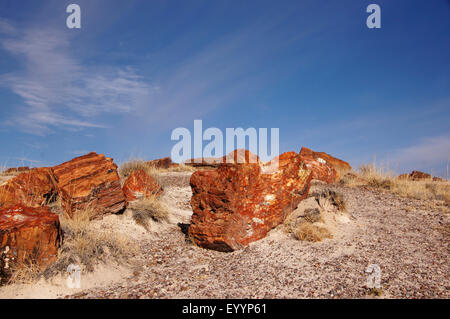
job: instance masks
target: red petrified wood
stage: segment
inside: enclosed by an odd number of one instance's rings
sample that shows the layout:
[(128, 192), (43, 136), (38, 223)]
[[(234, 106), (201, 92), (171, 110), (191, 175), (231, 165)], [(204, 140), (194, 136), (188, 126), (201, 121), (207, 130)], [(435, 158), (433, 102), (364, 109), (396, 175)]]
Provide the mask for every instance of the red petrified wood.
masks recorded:
[(339, 181), (340, 177), (338, 172), (330, 165), (324, 160), (320, 158), (316, 159), (310, 156), (304, 156), (300, 155), (306, 166), (306, 167), (312, 171), (312, 178), (314, 179), (323, 181), (329, 184)]
[(36, 168), (27, 172), (19, 174), (19, 175), (9, 180), (0, 187), (0, 203), (4, 205), (21, 204), (32, 207), (38, 207), (46, 204), (57, 196), (56, 186), (57, 182), (50, 168)]
[(335, 169), (338, 174), (337, 179), (338, 181), (340, 177), (343, 176), (351, 170), (351, 166), (346, 162), (336, 158), (326, 153), (322, 152), (315, 152), (303, 146), (299, 154), (303, 157), (306, 158), (314, 159), (322, 163), (327, 164)]
[(242, 248), (252, 242), (265, 237), (268, 231), (282, 223), (288, 214), (297, 207), (298, 203), (306, 197), (310, 188), (311, 171), (306, 168), (299, 155), (294, 152), (283, 153), (279, 158), (279, 169), (272, 173), (264, 173), (261, 164), (223, 164), (216, 170), (198, 171), (193, 174), (190, 181), (193, 192), (191, 203), (194, 212), (191, 221), (189, 232), (191, 239), (198, 245), (202, 247), (222, 251), (231, 251)]
[(31, 208), (19, 205), (0, 209), (0, 279), (6, 279), (11, 273), (11, 267), (22, 264), (32, 265), (43, 269), (51, 263), (56, 260), (58, 250), (62, 241), (62, 235), (58, 215), (51, 213), (48, 207)]
[(432, 177), (430, 174), (419, 171), (413, 171), (409, 174), (402, 174), (398, 176), (398, 179), (407, 179), (413, 181), (443, 181), (445, 180), (439, 177)]
[(144, 197), (148, 197), (152, 195), (156, 196), (161, 194), (163, 190), (161, 186), (157, 183), (155, 179), (150, 176), (143, 170), (137, 170), (133, 171), (127, 179), (122, 189), (127, 201), (133, 201)]
[(54, 174), (58, 180), (58, 190), (62, 200), (62, 204), (65, 211), (70, 217), (78, 211), (89, 210), (92, 214), (91, 218), (98, 218), (105, 214), (116, 213), (124, 209), (126, 204), (124, 195), (121, 188), (117, 167), (111, 158), (106, 158), (103, 154), (90, 153), (90, 154), (76, 158), (70, 161), (54, 167), (53, 170)]

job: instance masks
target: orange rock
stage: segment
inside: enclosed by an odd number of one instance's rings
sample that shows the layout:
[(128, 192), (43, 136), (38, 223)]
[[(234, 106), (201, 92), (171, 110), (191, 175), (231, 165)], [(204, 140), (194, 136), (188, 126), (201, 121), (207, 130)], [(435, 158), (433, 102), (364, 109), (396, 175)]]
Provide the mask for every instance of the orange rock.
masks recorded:
[(6, 182), (0, 188), (0, 201), (3, 205), (20, 204), (32, 207), (37, 207), (45, 205), (56, 198), (57, 192), (56, 180), (50, 168), (36, 168), (27, 172), (22, 173)]
[(312, 157), (301, 156), (307, 168), (312, 171), (312, 178), (314, 179), (323, 181), (329, 184), (339, 181), (340, 177), (339, 173), (330, 165), (326, 161), (319, 158), (316, 159)]
[(432, 177), (430, 174), (419, 171), (413, 171), (409, 174), (402, 174), (397, 177), (398, 179), (403, 180), (422, 181), (426, 180), (431, 181), (444, 181), (444, 179), (437, 177)]
[(107, 158), (101, 154), (91, 153), (54, 167), (53, 168), (54, 174), (58, 181), (58, 191), (61, 197), (63, 207), (66, 213), (71, 216), (78, 211), (89, 209), (93, 212), (92, 218), (96, 218), (101, 217), (106, 214), (116, 213), (124, 209), (126, 205), (125, 198), (121, 188), (119, 176), (117, 172), (117, 167), (111, 158)]
[(305, 158), (312, 158), (319, 161), (323, 163), (323, 160), (327, 164), (334, 168), (338, 174), (338, 179), (342, 176), (343, 176), (351, 170), (351, 166), (346, 162), (336, 158), (326, 153), (322, 152), (316, 152), (311, 150), (311, 149), (304, 147), (303, 146), (299, 154)]
[(59, 219), (57, 214), (51, 213), (48, 207), (31, 208), (19, 205), (0, 209), (0, 279), (8, 278), (11, 274), (11, 266), (19, 264), (27, 264), (39, 267), (41, 270), (56, 260), (59, 247), (61, 246), (62, 240), (62, 234)]
[(414, 171), (408, 176), (413, 180), (430, 180), (432, 179), (431, 175), (423, 172), (418, 171)]
[(311, 171), (306, 168), (299, 155), (294, 152), (280, 154), (278, 170), (270, 174), (263, 173), (262, 164), (223, 164), (216, 170), (198, 171), (193, 174), (190, 181), (193, 193), (191, 204), (194, 211), (189, 229), (189, 235), (198, 246), (223, 251), (233, 251), (249, 244), (266, 236), (267, 232), (284, 221), (287, 215), (297, 207), (298, 203), (306, 197), (310, 188)]
[(133, 201), (144, 197), (148, 197), (152, 195), (160, 195), (163, 190), (161, 186), (157, 183), (155, 179), (150, 176), (143, 170), (134, 170), (127, 179), (122, 189), (127, 201)]

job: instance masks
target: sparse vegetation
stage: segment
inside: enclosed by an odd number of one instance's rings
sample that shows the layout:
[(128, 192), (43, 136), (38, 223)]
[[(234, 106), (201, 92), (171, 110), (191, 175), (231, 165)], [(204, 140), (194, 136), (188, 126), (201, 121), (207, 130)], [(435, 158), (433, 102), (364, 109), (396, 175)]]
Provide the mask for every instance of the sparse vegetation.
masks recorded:
[(315, 194), (314, 195), (320, 207), (325, 210), (329, 210), (332, 208), (334, 208), (342, 212), (346, 210), (346, 203), (344, 198), (342, 194), (336, 192), (331, 190), (326, 190), (321, 193)]
[(59, 273), (64, 273), (70, 264), (77, 264), (89, 271), (93, 271), (95, 266), (98, 262), (105, 261), (110, 257), (119, 262), (125, 260), (135, 252), (135, 247), (128, 239), (116, 233), (94, 229), (89, 219), (92, 213), (89, 209), (75, 214), (72, 218), (66, 215), (61, 216), (60, 220), (64, 235), (64, 242), (57, 261), (44, 271), (44, 276), (48, 278)]
[(149, 226), (149, 221), (152, 220), (158, 222), (167, 221), (169, 214), (167, 207), (159, 201), (159, 199), (155, 196), (151, 196), (151, 197), (131, 203), (129, 207), (132, 211), (132, 216), (136, 223), (142, 226), (147, 230)]
[(121, 164), (118, 171), (121, 181), (124, 182), (127, 177), (134, 171), (139, 170), (144, 170), (147, 174), (153, 178), (158, 181), (160, 173), (169, 172), (176, 172), (191, 171), (195, 171), (195, 168), (181, 164), (168, 168), (158, 168), (154, 166), (147, 164), (149, 163), (142, 159), (132, 159)]
[(295, 230), (293, 232), (294, 237), (298, 240), (302, 240), (314, 242), (317, 242), (321, 241), (326, 238), (332, 238), (331, 234), (326, 228), (315, 225), (308, 222), (304, 222), (304, 223), (299, 224)]
[(284, 222), (282, 228), (285, 232), (292, 235), (296, 240), (315, 242), (319, 242), (326, 238), (334, 238), (328, 228), (329, 226), (328, 222), (326, 218), (326, 214), (334, 214), (338, 210), (345, 210), (345, 204), (342, 196), (332, 191), (328, 190), (320, 193), (315, 193), (311, 194), (314, 200), (310, 203), (315, 203), (316, 207), (312, 207), (306, 208), (302, 211), (294, 212), (289, 215)]
[(382, 295), (382, 288), (370, 288), (368, 291), (368, 295), (370, 295), (378, 297)]
[(126, 179), (133, 171), (139, 170), (143, 170), (148, 174), (153, 177), (156, 175), (156, 168), (149, 166), (146, 161), (145, 161), (141, 159), (132, 159), (128, 161), (121, 164), (118, 171), (121, 179), (122, 180)]
[(13, 264), (11, 266), (11, 277), (8, 278), (6, 282), (8, 284), (12, 284), (16, 283), (21, 284), (28, 284), (32, 283), (39, 278), (40, 273), (41, 274), (42, 270), (38, 267), (32, 263), (28, 261), (27, 263)]
[(426, 200), (432, 199), (445, 201), (446, 203), (450, 203), (450, 183), (447, 181), (434, 181), (430, 180), (416, 181), (407, 178), (403, 179), (396, 178), (393, 173), (382, 168), (378, 168), (373, 164), (367, 164), (360, 167), (358, 172), (348, 174), (341, 179), (341, 183), (351, 187), (366, 186), (384, 191), (388, 191), (400, 196), (417, 199)]

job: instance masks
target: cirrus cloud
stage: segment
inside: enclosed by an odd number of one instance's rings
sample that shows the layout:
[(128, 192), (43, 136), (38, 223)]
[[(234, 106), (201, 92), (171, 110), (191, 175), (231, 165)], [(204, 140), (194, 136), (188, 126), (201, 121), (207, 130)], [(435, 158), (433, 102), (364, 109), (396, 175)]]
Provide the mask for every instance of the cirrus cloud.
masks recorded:
[(53, 132), (55, 128), (66, 129), (101, 128), (108, 127), (98, 120), (103, 114), (113, 114), (130, 113), (146, 100), (157, 88), (147, 83), (130, 67), (119, 68), (115, 67), (87, 66), (71, 54), (71, 45), (67, 33), (50, 30), (43, 30), (29, 29), (19, 32), (3, 19), (1, 24), (4, 36), (0, 40), (0, 46), (18, 60), (22, 67), (20, 71), (0, 75), (0, 86), (8, 88), (22, 99), (23, 103), (13, 115), (6, 120), (3, 124), (15, 126), (26, 132), (38, 135), (45, 135)]

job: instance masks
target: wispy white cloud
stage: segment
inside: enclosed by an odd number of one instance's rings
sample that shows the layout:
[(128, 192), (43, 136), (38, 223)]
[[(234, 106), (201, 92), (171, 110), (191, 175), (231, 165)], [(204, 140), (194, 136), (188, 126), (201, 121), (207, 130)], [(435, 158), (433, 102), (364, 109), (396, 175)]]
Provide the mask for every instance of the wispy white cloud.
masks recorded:
[[(6, 124), (12, 125), (27, 132), (40, 135), (48, 134), (55, 128), (73, 129), (90, 128), (105, 128), (105, 124), (98, 120), (102, 114), (116, 114), (132, 112), (142, 101), (147, 99), (155, 89), (136, 74), (132, 68), (119, 68), (95, 66), (88, 67), (70, 53), (71, 45), (66, 33), (52, 30), (44, 30), (28, 29), (18, 34), (12, 26), (1, 19), (0, 26), (6, 31), (0, 41), (1, 46), (20, 61), (22, 66), (21, 71), (0, 75), (0, 85), (9, 89), (23, 99), (24, 105), (10, 118), (6, 120)], [(15, 37), (11, 36), (14, 31)]]
[(0, 18), (0, 34), (12, 35), (16, 33), (16, 28), (8, 21), (2, 18)]
[(13, 159), (20, 161), (23, 163), (37, 164), (42, 162), (40, 162), (40, 161), (27, 158), (23, 157), (14, 157)]
[(70, 153), (77, 156), (87, 154), (90, 152), (86, 150), (74, 150), (76, 151), (73, 151)]
[(439, 173), (443, 172), (443, 169), (450, 160), (450, 135), (444, 135), (442, 136), (429, 137), (423, 139), (416, 144), (401, 149), (395, 153), (391, 159), (392, 163), (397, 164), (402, 170), (423, 169), (428, 169), (432, 167), (437, 168), (441, 168)]

